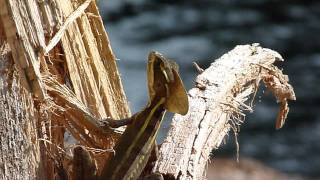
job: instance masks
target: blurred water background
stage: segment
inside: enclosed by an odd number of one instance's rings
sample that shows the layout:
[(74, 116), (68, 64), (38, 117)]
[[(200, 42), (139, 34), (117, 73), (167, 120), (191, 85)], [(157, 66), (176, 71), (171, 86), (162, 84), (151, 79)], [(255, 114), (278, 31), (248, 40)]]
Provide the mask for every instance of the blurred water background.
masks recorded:
[[(320, 178), (320, 59), (320, 1), (312, 0), (305, 1), (293, 0), (289, 1), (273, 0), (198, 0), (175, 1), (161, 0), (108, 0), (104, 1), (100, 0), (99, 5), (114, 52), (119, 60), (117, 62), (129, 104), (133, 113), (143, 108), (147, 102), (146, 69), (147, 54), (152, 50), (156, 50), (179, 63), (181, 75), (188, 90), (193, 86), (193, 82), (197, 73), (191, 62), (195, 61), (204, 68), (208, 67), (211, 62), (237, 45), (258, 42), (263, 46), (278, 51), (284, 58), (286, 62), (279, 64), (289, 76), (296, 93), (297, 101), (290, 104), (290, 112), (286, 123), (283, 129), (276, 131), (274, 127), (278, 107), (273, 96), (267, 91), (260, 90), (259, 95), (255, 102), (254, 113), (247, 116), (238, 138), (240, 145), (240, 162), (242, 157), (248, 157), (257, 159), (269, 166), (289, 174), (299, 174), (307, 177)], [(235, 158), (236, 150), (232, 134), (225, 144), (213, 156), (230, 156)], [(162, 135), (166, 132), (170, 122), (168, 120), (163, 124)]]

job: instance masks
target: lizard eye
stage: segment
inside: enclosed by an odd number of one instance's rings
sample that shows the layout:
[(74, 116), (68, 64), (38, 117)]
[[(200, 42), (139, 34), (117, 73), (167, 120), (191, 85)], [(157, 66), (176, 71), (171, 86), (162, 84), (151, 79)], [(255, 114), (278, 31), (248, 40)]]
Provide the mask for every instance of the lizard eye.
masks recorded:
[(165, 70), (163, 69), (161, 70), (163, 75), (164, 75), (165, 78), (168, 83), (170, 82), (170, 80)]
[(168, 60), (164, 59), (161, 59), (159, 60), (160, 62), (160, 67), (163, 74), (167, 82), (169, 83), (174, 81), (174, 76), (172, 71), (172, 67), (171, 67), (169, 62), (168, 64)]

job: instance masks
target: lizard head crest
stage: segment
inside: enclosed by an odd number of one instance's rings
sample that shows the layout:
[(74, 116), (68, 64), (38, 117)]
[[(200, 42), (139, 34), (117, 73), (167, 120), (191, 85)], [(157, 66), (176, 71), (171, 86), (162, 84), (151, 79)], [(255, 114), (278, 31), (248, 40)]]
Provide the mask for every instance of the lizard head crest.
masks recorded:
[(165, 97), (166, 99), (164, 105), (165, 109), (169, 111), (174, 113), (178, 113), (184, 115), (188, 112), (189, 105), (188, 104), (188, 97), (182, 81), (179, 75), (178, 66), (175, 62), (168, 59), (163, 56), (157, 52), (153, 51), (149, 54), (148, 61), (148, 66), (147, 70), (148, 84), (149, 91), (150, 101), (155, 100), (158, 98)]

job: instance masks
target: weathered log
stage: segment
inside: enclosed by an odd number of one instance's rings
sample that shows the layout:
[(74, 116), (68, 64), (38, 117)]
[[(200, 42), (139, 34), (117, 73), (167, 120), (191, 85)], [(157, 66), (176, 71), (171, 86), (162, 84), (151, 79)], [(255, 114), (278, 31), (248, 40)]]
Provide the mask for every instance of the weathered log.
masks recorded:
[(196, 78), (195, 87), (189, 91), (189, 111), (187, 115), (183, 116), (176, 114), (173, 119), (170, 129), (159, 151), (160, 156), (152, 172), (163, 174), (166, 178), (183, 179), (204, 179), (206, 166), (211, 151), (219, 147), (223, 139), (231, 129), (237, 134), (240, 126), (243, 122), (245, 116), (244, 112), (252, 112), (252, 102), (254, 98), (249, 95), (255, 94), (261, 80), (265, 81), (266, 87), (270, 89), (281, 103), (281, 106), (277, 122), (277, 129), (282, 126), (288, 113), (287, 100), (295, 100), (295, 95), (292, 87), (288, 83), (288, 79), (273, 63), (277, 61), (283, 61), (283, 59), (277, 52), (261, 47), (257, 44), (239, 46), (227, 53), (213, 63)]

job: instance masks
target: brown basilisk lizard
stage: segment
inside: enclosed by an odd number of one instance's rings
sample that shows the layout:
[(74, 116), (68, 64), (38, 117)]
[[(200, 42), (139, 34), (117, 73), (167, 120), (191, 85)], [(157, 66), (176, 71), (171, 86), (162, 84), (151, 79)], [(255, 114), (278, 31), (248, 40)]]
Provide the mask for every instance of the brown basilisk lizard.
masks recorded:
[(155, 139), (163, 117), (166, 110), (184, 115), (188, 112), (188, 98), (184, 87), (178, 73), (178, 67), (176, 63), (167, 59), (158, 52), (150, 52), (148, 59), (147, 73), (149, 96), (149, 101), (145, 109), (135, 114), (130, 118), (122, 120), (116, 120), (108, 119), (107, 121), (114, 126), (119, 122), (119, 126), (128, 124), (126, 129), (121, 138), (115, 147), (115, 155), (107, 162), (106, 162), (101, 174), (100, 179), (107, 180), (132, 179), (137, 179), (140, 175), (146, 164), (155, 145)]

